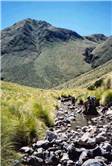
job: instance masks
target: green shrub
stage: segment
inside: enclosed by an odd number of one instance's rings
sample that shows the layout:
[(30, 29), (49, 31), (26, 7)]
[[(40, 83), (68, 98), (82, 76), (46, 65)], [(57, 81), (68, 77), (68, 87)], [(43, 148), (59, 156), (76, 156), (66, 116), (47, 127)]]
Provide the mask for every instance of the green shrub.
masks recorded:
[(102, 86), (103, 80), (104, 79), (101, 79), (97, 80), (94, 84), (95, 87), (97, 88)]
[(90, 87), (89, 85), (87, 89), (90, 90), (95, 90), (95, 86), (94, 85), (90, 85)]

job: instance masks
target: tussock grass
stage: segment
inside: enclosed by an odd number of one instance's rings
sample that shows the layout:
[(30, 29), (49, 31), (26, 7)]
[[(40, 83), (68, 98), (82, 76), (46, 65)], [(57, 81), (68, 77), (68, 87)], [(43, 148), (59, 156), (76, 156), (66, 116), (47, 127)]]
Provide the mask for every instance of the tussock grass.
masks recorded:
[(101, 100), (101, 104), (106, 105), (110, 103), (111, 101), (112, 103), (112, 90), (109, 90), (105, 91), (102, 95)]
[(47, 90), (35, 89), (28, 87), (22, 86), (15, 84), (4, 82), (2, 82), (2, 96), (1, 107), (2, 115), (1, 113), (2, 119), (1, 117), (2, 125), (2, 155), (2, 165), (7, 166), (7, 165), (11, 165), (12, 160), (17, 157), (17, 153), (14, 151), (20, 149), (20, 147), (24, 146), (29, 145), (33, 142), (44, 137), (45, 133), (47, 127), (52, 126), (54, 122), (55, 112), (56, 98), (58, 94), (58, 92)]
[(57, 98), (62, 95), (70, 95), (74, 96), (79, 99), (83, 99), (84, 101), (86, 100), (88, 96), (94, 96), (102, 102), (100, 103), (107, 103), (107, 102), (112, 100), (112, 89), (110, 89), (104, 86), (96, 89), (94, 90), (89, 90), (86, 88), (79, 88), (81, 87), (73, 88), (65, 88), (61, 90), (45, 90), (32, 88), (24, 86), (21, 86), (17, 84), (5, 82), (2, 82), (2, 97), (1, 106), (2, 114), (1, 118), (2, 124), (2, 143), (2, 166), (12, 166), (12, 161), (20, 157), (20, 153), (17, 153), (20, 147), (32, 144), (35, 141), (44, 137), (45, 135), (46, 128), (50, 126), (53, 126), (55, 117), (55, 107), (57, 104)]

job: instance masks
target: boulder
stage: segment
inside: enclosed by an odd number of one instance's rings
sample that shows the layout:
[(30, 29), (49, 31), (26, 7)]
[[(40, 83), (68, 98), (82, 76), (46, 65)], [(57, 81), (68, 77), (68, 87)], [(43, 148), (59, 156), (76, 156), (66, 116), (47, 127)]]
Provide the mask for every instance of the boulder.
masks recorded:
[(96, 115), (100, 114), (97, 112), (96, 103), (96, 98), (94, 96), (90, 96), (86, 99), (88, 99), (84, 104), (84, 112), (82, 112), (86, 115)]
[(107, 152), (111, 152), (112, 150), (112, 146), (109, 142), (105, 141), (107, 142), (103, 142), (100, 146), (101, 148)]
[(22, 147), (20, 150), (20, 152), (25, 153), (32, 154), (34, 150), (30, 147), (24, 146), (26, 147)]
[(34, 149), (41, 148), (47, 149), (48, 148), (53, 145), (51, 144), (53, 143), (51, 143), (47, 140), (39, 140), (41, 141), (37, 141), (37, 142), (33, 144)]
[(78, 151), (76, 147), (75, 149), (74, 143), (71, 143), (68, 147), (68, 153), (70, 160), (77, 161), (78, 160), (80, 155), (82, 152), (83, 151)]
[(57, 139), (57, 134), (54, 132), (49, 130), (46, 132), (46, 137), (44, 138), (50, 142), (54, 140), (55, 139)]
[(95, 147), (96, 143), (96, 139), (94, 138), (89, 137), (92, 135), (88, 132), (87, 132), (85, 133), (84, 133), (82, 137), (79, 139), (79, 143), (78, 144), (84, 147), (91, 148)]
[(89, 159), (83, 163), (82, 166), (106, 166), (106, 165), (103, 160), (97, 159)]
[(97, 156), (101, 156), (102, 155), (102, 151), (100, 147), (98, 146), (92, 150), (93, 157)]
[(16, 166), (20, 166), (21, 165), (21, 161), (17, 160), (14, 160), (13, 164), (11, 165)]
[(40, 158), (32, 155), (29, 157), (28, 156), (26, 163), (31, 166), (38, 166), (36, 165), (42, 166), (43, 162), (43, 159)]
[(62, 162), (65, 161), (69, 160), (69, 157), (67, 153), (64, 153), (60, 161)]
[(67, 162), (67, 166), (74, 166), (75, 164), (72, 160), (68, 160)]
[(88, 159), (88, 151), (86, 150), (82, 152), (79, 158), (79, 162), (82, 163)]
[(106, 139), (105, 135), (106, 137), (106, 132), (103, 132), (99, 133), (96, 137), (96, 142), (99, 143), (104, 142)]
[(58, 156), (55, 156), (57, 155), (53, 152), (50, 152), (50, 157), (48, 159), (48, 163), (47, 161), (48, 164), (53, 166), (57, 166), (59, 162), (59, 160)]

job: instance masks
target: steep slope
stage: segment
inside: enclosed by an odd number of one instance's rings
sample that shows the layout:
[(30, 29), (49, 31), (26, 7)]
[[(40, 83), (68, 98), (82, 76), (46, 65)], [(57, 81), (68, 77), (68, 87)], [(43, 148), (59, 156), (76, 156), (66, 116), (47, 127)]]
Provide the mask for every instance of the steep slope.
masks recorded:
[(92, 70), (77, 77), (55, 88), (55, 89), (70, 88), (80, 87), (82, 88), (87, 87), (91, 85), (96, 81), (102, 78), (103, 78), (107, 77), (108, 73), (110, 75), (112, 75), (112, 60), (109, 61), (102, 65)]
[(112, 37), (109, 37), (105, 42), (97, 46), (92, 52), (93, 58), (94, 56), (92, 63), (92, 67), (96, 67), (103, 64), (104, 63), (111, 59), (112, 59)]
[[(14, 82), (19, 83), (25, 85), (37, 87), (42, 88), (49, 88), (54, 87), (71, 79), (75, 77), (92, 69), (91, 64), (91, 58), (92, 57), (88, 58), (88, 54), (85, 56), (85, 50), (90, 48), (95, 49), (98, 44), (98, 42), (91, 41), (75, 32), (65, 29), (61, 28), (57, 28), (48, 23), (44, 21), (38, 21), (30, 19), (26, 19), (15, 24), (10, 27), (3, 30), (1, 35), (2, 41), (2, 79), (5, 80)], [(103, 43), (106, 38), (101, 39), (101, 36), (98, 36)], [(105, 59), (105, 61), (107, 60), (109, 59)]]

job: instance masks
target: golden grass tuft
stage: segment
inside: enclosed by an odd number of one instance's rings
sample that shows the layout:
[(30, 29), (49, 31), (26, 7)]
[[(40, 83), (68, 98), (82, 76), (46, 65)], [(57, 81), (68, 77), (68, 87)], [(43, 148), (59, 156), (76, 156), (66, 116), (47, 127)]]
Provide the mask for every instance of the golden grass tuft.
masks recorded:
[(101, 101), (100, 101), (102, 105), (106, 105), (110, 103), (111, 101), (112, 103), (112, 90), (107, 90), (102, 94), (101, 99)]

